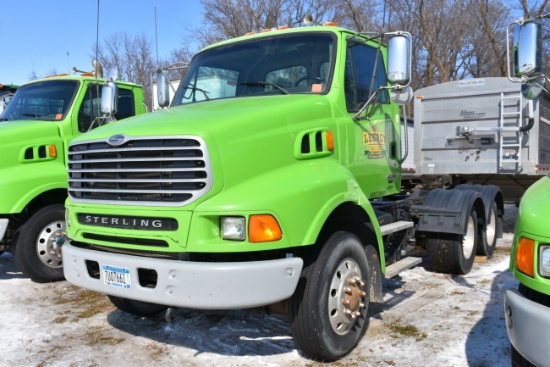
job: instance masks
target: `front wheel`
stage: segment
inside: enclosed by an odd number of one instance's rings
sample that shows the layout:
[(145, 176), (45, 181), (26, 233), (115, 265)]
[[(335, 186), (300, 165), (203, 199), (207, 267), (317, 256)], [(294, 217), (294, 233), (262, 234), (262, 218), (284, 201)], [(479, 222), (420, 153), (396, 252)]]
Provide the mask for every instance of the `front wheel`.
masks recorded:
[(64, 219), (65, 210), (63, 204), (54, 204), (45, 207), (39, 210), (31, 216), (29, 220), (19, 229), (19, 236), (15, 244), (13, 255), (16, 266), (27, 276), (34, 281), (40, 283), (62, 280), (64, 279), (62, 264), (61, 248), (66, 238), (66, 227)]
[(357, 344), (366, 331), (368, 325), (367, 312), (369, 301), (370, 280), (366, 253), (360, 240), (352, 234), (345, 232), (336, 232), (325, 242), (315, 256), (304, 268), (297, 288), (290, 301), (289, 311), (291, 332), (298, 347), (306, 354), (315, 359), (325, 361), (333, 361), (342, 357), (350, 352)]
[(108, 297), (111, 302), (120, 310), (127, 313), (138, 316), (142, 317), (151, 316), (159, 313), (165, 311), (168, 307), (163, 305), (157, 304), (134, 300), (109, 295)]
[(468, 217), (467, 230), (464, 235), (445, 233), (431, 233), (427, 240), (427, 248), (432, 268), (437, 272), (441, 273), (460, 274), (467, 274), (471, 269), (474, 262), (476, 249), (479, 239), (477, 216), (473, 207)]

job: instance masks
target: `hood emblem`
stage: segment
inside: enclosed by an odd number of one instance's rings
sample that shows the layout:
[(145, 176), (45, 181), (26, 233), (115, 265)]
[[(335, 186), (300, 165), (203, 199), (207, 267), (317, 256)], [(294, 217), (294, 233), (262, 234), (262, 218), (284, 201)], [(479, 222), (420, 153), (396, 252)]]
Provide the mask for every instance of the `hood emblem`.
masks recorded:
[(111, 136), (108, 140), (108, 143), (112, 146), (119, 146), (125, 143), (127, 138), (126, 136), (121, 134)]

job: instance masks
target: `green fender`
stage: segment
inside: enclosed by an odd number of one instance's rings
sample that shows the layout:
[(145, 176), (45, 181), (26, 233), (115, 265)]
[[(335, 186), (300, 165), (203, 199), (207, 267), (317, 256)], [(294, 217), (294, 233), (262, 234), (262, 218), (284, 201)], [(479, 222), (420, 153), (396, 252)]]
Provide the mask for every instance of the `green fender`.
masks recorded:
[[(343, 203), (353, 203), (361, 206), (370, 219), (376, 236), (383, 266), (383, 244), (379, 226), (374, 210), (351, 173), (331, 156), (326, 158), (298, 161), (292, 165), (277, 168), (244, 180), (231, 187), (225, 186), (224, 190), (196, 206), (193, 215), (193, 222), (203, 214), (208, 216), (215, 212), (219, 215), (242, 215), (264, 213), (274, 215), (282, 228), (285, 247), (296, 247), (314, 244), (325, 223), (332, 212)], [(191, 233), (189, 241), (196, 240)], [(273, 244), (274, 249), (282, 246)], [(261, 244), (257, 248), (266, 249)], [(242, 246), (251, 246), (244, 242)]]

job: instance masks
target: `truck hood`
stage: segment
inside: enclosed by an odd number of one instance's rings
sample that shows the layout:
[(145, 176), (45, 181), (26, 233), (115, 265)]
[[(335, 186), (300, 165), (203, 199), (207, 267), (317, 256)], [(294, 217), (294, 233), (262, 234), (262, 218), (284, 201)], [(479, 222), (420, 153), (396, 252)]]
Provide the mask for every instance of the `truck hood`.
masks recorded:
[(22, 141), (28, 142), (35, 139), (44, 138), (50, 136), (59, 136), (59, 128), (56, 122), (50, 121), (28, 120), (19, 120), (15, 121), (0, 121), (0, 147), (4, 148), (4, 147), (8, 146), (12, 147), (16, 145), (22, 144)]
[(318, 132), (334, 128), (334, 120), (331, 102), (327, 96), (319, 95), (283, 95), (261, 97), (215, 100), (171, 108), (124, 120), (118, 123), (96, 129), (77, 138), (72, 142), (103, 140), (118, 134), (123, 134), (129, 138), (146, 136), (151, 137), (187, 136), (200, 137), (205, 142), (212, 171), (214, 185), (203, 201), (217, 194), (224, 188), (248, 187), (247, 183), (303, 161), (299, 155), (306, 134), (313, 135)]
[(75, 141), (90, 140), (107, 138), (115, 134), (125, 134), (129, 136), (190, 135), (200, 135), (211, 133), (217, 135), (227, 130), (233, 132), (242, 128), (247, 130), (247, 134), (260, 130), (264, 130), (282, 124), (322, 118), (330, 118), (332, 114), (327, 97), (322, 95), (282, 95), (260, 97), (223, 99), (200, 102), (157, 111), (147, 114), (134, 117), (96, 129), (79, 137)]

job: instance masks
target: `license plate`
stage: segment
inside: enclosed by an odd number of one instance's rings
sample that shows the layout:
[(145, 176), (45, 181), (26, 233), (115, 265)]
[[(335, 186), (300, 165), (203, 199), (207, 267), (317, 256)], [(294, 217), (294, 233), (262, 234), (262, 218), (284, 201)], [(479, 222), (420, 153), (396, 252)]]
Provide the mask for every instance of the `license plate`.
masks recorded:
[(124, 268), (106, 265), (102, 265), (102, 269), (104, 284), (123, 288), (130, 289), (131, 287), (130, 271), (128, 268)]

